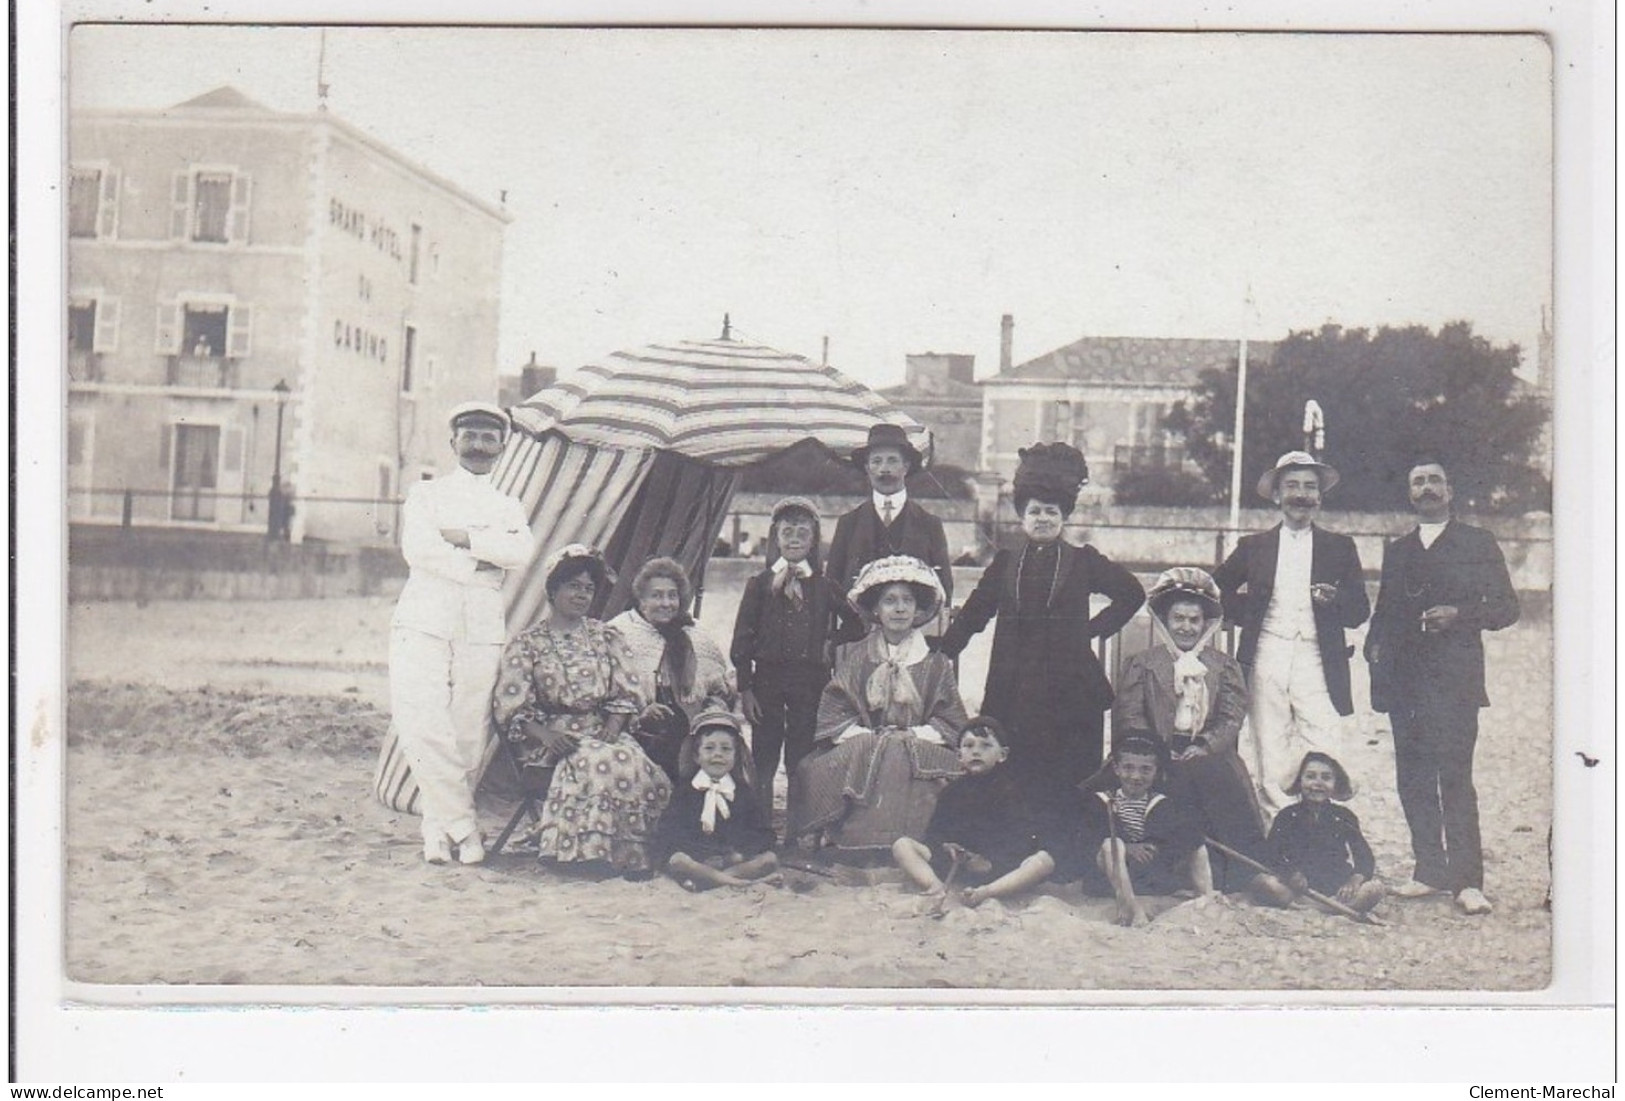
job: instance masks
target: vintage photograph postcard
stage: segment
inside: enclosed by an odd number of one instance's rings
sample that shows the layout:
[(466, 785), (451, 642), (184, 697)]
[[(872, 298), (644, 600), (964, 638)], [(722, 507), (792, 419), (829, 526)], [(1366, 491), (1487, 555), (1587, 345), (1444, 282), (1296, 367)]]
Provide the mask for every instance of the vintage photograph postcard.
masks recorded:
[(1540, 1003), (1597, 940), (1591, 858), (1554, 877), (1562, 799), (1612, 805), (1612, 742), (1555, 738), (1554, 577), (1570, 521), (1555, 498), (1557, 401), (1595, 381), (1585, 348), (1564, 346), (1556, 270), (1554, 41), (1542, 33), (1359, 34), (983, 28), (65, 22), (60, 193), (63, 657), (59, 701), (61, 983), (88, 1004), (436, 1002), (967, 1003)]

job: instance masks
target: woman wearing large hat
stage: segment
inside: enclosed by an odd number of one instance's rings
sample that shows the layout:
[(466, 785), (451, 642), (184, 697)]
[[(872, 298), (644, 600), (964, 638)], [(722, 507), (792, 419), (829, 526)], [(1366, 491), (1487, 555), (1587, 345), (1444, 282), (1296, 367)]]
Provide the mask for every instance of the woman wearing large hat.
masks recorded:
[[(1187, 787), (1206, 835), (1244, 854), (1261, 860), (1264, 836), (1250, 776), (1236, 749), (1248, 702), (1245, 676), (1238, 661), (1209, 644), (1222, 624), (1221, 593), (1211, 576), (1200, 568), (1184, 566), (1163, 571), (1147, 596), (1155, 643), (1126, 660), (1119, 675), (1113, 709), (1113, 738), (1141, 735), (1159, 741), (1168, 752), (1170, 783)], [(1212, 853), (1215, 881), (1221, 889), (1240, 890), (1253, 878), (1253, 872)]]
[(835, 672), (820, 701), (814, 751), (800, 762), (790, 782), (788, 837), (814, 837), (839, 850), (888, 858), (892, 844), (902, 836), (923, 837), (942, 786), (959, 771), (956, 742), (967, 720), (950, 660), (929, 649), (919, 627), (937, 614), (944, 596), (935, 574), (924, 562), (906, 555), (878, 559), (864, 568), (848, 597), (875, 625), (866, 638), (839, 647)]
[[(997, 617), (981, 713), (997, 717), (1011, 733), (1009, 768), (1028, 789), (1040, 813), (1062, 816), (1075, 800), (1074, 785), (1096, 773), (1103, 760), (1104, 716), (1113, 701), (1113, 690), (1091, 643), (1118, 632), (1145, 601), (1144, 588), (1131, 572), (1089, 545), (1075, 546), (1062, 538), (1065, 523), (1089, 474), (1085, 457), (1068, 443), (1039, 444), (1021, 450), (1012, 493), (1024, 535), (1020, 547), (999, 551), (941, 641), (940, 652), (956, 657), (974, 636)], [(1092, 615), (1091, 597), (1106, 596), (1109, 605)]]

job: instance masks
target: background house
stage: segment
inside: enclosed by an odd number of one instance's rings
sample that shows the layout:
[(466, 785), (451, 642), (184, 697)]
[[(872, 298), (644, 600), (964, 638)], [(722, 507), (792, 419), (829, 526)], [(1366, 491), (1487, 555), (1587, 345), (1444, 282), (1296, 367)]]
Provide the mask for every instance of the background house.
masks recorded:
[(295, 498), (290, 537), (365, 542), (393, 542), (401, 483), (431, 474), (447, 460), (445, 414), (459, 401), (497, 397), (496, 346), (503, 231), (510, 217), (331, 115), (275, 113), (225, 87), (163, 111), (76, 111), (69, 120), (68, 507), (72, 521), (247, 531), (266, 530), (269, 491), (277, 476)]
[[(1010, 482), (1019, 461), (1018, 450), (1036, 441), (1065, 441), (1081, 449), (1089, 462), (1090, 484), (1085, 496), (1107, 495), (1116, 474), (1132, 468), (1159, 467), (1190, 470), (1180, 440), (1163, 426), (1174, 403), (1191, 398), (1200, 373), (1209, 367), (1233, 371), (1240, 352), (1239, 341), (1210, 339), (1086, 337), (1019, 364), (1004, 366), (998, 374), (981, 382), (983, 405), (980, 468)], [(1248, 344), (1248, 364), (1262, 367), (1273, 355), (1273, 343), (1253, 341)], [(1004, 348), (1009, 349), (1009, 322), (1007, 318)]]

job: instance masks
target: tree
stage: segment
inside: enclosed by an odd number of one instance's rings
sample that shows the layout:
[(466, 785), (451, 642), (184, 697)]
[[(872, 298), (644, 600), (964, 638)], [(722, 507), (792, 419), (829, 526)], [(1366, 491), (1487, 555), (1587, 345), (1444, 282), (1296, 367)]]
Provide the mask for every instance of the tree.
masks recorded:
[[(1285, 451), (1301, 448), (1304, 402), (1315, 398), (1324, 409), (1327, 423), (1325, 458), (1343, 477), (1330, 503), (1343, 510), (1387, 510), (1405, 506), (1404, 478), (1414, 457), (1435, 456), (1450, 472), (1458, 506), (1474, 511), (1514, 513), (1550, 509), (1550, 484), (1535, 462), (1550, 411), (1513, 373), (1519, 362), (1518, 345), (1495, 346), (1473, 333), (1469, 322), (1453, 322), (1434, 333), (1423, 326), (1345, 330), (1329, 323), (1317, 332), (1293, 332), (1278, 346), (1267, 366), (1250, 360), (1242, 483), (1245, 502), (1260, 476)], [(1185, 434), (1188, 450), (1217, 491), (1218, 500), (1228, 501), (1237, 367), (1226, 370), (1209, 369), (1201, 374), (1195, 399), (1175, 406), (1167, 426)]]
[(1140, 505), (1166, 507), (1196, 507), (1214, 504), (1215, 493), (1208, 481), (1201, 476), (1181, 470), (1163, 467), (1127, 470), (1114, 476), (1112, 487), (1114, 503), (1118, 505)]

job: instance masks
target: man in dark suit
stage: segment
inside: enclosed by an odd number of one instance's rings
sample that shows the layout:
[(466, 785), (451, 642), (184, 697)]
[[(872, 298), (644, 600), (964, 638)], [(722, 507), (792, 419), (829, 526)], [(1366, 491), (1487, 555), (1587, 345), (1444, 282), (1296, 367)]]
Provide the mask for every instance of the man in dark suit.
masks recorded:
[(1213, 575), (1223, 594), (1225, 616), (1243, 628), (1237, 657), (1250, 678), (1250, 727), (1242, 755), (1257, 783), (1263, 808), (1272, 815), (1293, 800), (1284, 793), (1305, 753), (1314, 749), (1340, 756), (1343, 719), (1353, 712), (1346, 630), (1360, 626), (1371, 612), (1358, 553), (1351, 537), (1326, 531), (1314, 524), (1323, 496), (1339, 481), (1336, 470), (1303, 451), (1285, 453), (1257, 484), (1258, 493), (1277, 504), (1284, 519), (1270, 530), (1240, 538), (1237, 547)]
[(1442, 891), (1454, 892), (1458, 906), (1468, 914), (1489, 914), (1492, 906), (1482, 893), (1483, 873), (1478, 811), (1472, 773), (1480, 707), (1487, 706), (1482, 631), (1503, 629), (1518, 621), (1520, 609), (1502, 553), (1491, 533), (1451, 518), (1452, 493), (1445, 468), (1435, 460), (1422, 460), (1408, 471), (1408, 494), (1420, 525), (1386, 547), (1376, 609), (1364, 651), (1371, 668), (1373, 708), (1390, 713), (1393, 728), (1398, 792), (1411, 833), (1415, 865), (1413, 879), (1394, 890), (1404, 898)]
[(923, 466), (922, 454), (910, 444), (902, 427), (885, 422), (870, 427), (866, 444), (852, 453), (851, 461), (866, 473), (871, 489), (871, 499), (838, 518), (825, 570), (843, 594), (849, 592), (863, 566), (879, 558), (902, 554), (923, 560), (935, 571), (945, 593), (944, 611), (951, 605), (953, 577), (943, 522), (908, 497), (905, 480)]

